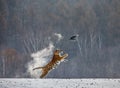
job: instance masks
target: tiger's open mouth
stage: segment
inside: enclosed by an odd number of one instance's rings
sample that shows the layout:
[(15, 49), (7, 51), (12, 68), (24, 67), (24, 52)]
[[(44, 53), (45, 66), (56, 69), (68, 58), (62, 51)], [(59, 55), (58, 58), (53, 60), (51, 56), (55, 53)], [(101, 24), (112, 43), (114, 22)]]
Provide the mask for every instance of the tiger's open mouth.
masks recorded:
[(63, 50), (60, 50), (59, 55), (62, 56), (65, 54), (67, 53), (63, 52)]
[(59, 50), (59, 55), (62, 56), (63, 54), (63, 50)]
[(59, 54), (62, 56), (64, 53), (62, 50)]

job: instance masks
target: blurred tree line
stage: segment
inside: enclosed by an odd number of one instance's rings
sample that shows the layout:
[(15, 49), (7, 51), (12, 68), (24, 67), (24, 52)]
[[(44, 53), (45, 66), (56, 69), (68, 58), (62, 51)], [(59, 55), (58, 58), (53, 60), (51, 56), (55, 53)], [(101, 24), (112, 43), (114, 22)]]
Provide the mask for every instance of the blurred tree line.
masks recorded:
[[(0, 0), (0, 77), (31, 77), (26, 72), (26, 65), (31, 59), (30, 54), (44, 48), (49, 45), (48, 37), (52, 36), (54, 32), (55, 33), (59, 33), (63, 35), (64, 39), (60, 42), (55, 44), (56, 48), (60, 48), (69, 54), (68, 61), (59, 66), (48, 75), (48, 77), (66, 78), (77, 77), (120, 77), (120, 65), (119, 61), (120, 55), (120, 1), (118, 0), (58, 0), (19, 0)], [(69, 38), (75, 34), (79, 34), (79, 40), (81, 49), (80, 53), (76, 42), (69, 41)], [(56, 41), (50, 39), (54, 42)]]

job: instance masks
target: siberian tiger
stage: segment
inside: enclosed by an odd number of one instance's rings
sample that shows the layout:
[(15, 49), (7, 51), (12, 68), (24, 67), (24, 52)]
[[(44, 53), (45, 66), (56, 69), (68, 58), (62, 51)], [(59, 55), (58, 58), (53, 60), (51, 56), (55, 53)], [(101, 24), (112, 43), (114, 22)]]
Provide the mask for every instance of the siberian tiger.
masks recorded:
[(49, 63), (42, 67), (37, 67), (32, 70), (38, 69), (42, 69), (42, 73), (40, 77), (41, 78), (45, 77), (48, 73), (48, 72), (54, 68), (55, 66), (56, 68), (56, 65), (62, 61), (64, 61), (67, 56), (68, 58), (68, 54), (61, 55), (62, 50), (55, 50), (51, 61)]

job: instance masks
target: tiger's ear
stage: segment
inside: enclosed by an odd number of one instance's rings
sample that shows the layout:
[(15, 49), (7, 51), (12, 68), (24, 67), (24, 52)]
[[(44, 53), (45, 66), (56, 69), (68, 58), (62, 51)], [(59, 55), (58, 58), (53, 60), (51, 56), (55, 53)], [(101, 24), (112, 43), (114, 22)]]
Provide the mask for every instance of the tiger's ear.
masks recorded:
[(54, 53), (54, 55), (59, 55), (59, 51), (57, 50), (55, 50)]

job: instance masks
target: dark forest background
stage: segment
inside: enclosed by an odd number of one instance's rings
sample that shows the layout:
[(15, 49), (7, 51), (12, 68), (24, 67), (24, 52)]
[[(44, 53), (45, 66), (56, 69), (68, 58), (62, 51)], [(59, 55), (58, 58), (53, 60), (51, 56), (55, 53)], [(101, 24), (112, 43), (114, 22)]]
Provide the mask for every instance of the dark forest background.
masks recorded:
[[(26, 64), (31, 60), (30, 53), (40, 50), (48, 46), (49, 42), (47, 41), (48, 37), (53, 35), (53, 33), (58, 33), (63, 34), (64, 38), (59, 44), (55, 44), (56, 48), (60, 48), (69, 54), (68, 62), (62, 63), (54, 70), (46, 77), (61, 78), (90, 78), (90, 77), (94, 78), (98, 77), (102, 78), (105, 77), (112, 78), (116, 78), (120, 77), (120, 0), (0, 0), (0, 77), (31, 77), (26, 72)], [(69, 41), (69, 38), (75, 34), (80, 34), (79, 39), (81, 47), (81, 53), (80, 53), (76, 42)]]

